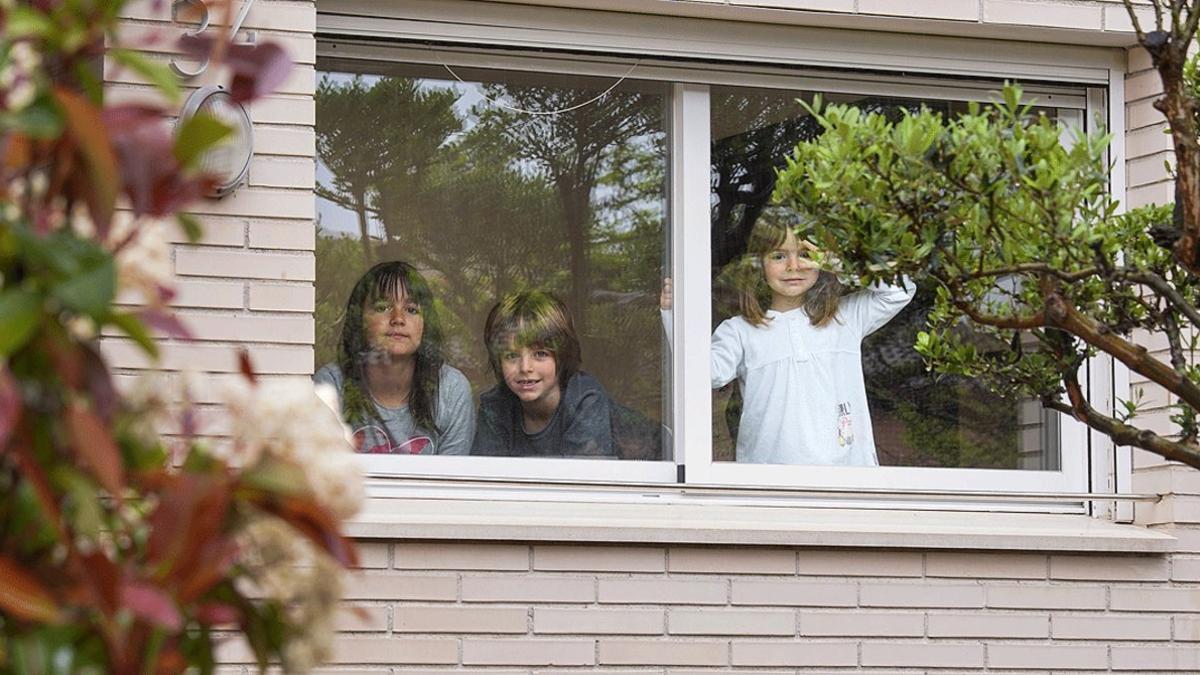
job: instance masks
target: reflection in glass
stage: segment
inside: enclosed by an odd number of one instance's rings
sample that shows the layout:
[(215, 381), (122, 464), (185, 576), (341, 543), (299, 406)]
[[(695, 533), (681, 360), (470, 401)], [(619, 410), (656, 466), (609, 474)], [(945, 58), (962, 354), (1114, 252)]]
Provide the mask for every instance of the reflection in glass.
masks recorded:
[[(912, 302), (862, 343), (861, 361), (878, 459), (881, 465), (1055, 470), (1059, 468), (1058, 417), (1035, 402), (999, 397), (971, 378), (930, 374), (912, 346), (933, 304), (933, 288), (918, 287)], [(712, 164), (711, 178), (713, 311), (714, 327), (740, 312), (732, 271), (745, 259), (752, 233), (768, 206), (778, 170), (797, 143), (817, 137), (822, 131), (798, 101), (812, 101), (815, 93), (728, 87), (711, 88)], [(742, 393), (735, 382), (714, 393), (713, 458), (728, 461), (736, 459), (734, 444), (741, 423), (747, 423)], [(925, 101), (834, 94), (821, 96), (826, 101), (856, 104), (866, 110), (896, 116), (925, 107), (950, 115), (966, 110), (965, 102)]]
[[(482, 336), (487, 312), (502, 297), (518, 290), (539, 289), (561, 297), (573, 316), (585, 371), (601, 383), (612, 399), (657, 427), (664, 416), (664, 360), (657, 313), (657, 291), (665, 254), (666, 178), (665, 85), (628, 80), (594, 103), (577, 107), (611, 86), (611, 79), (456, 69), (469, 83), (453, 82), (441, 68), (323, 58), (317, 93), (318, 208), (316, 342), (318, 364), (333, 361), (347, 295), (359, 273), (380, 260), (405, 260), (414, 264), (433, 286), (443, 330), (445, 361), (462, 371), (476, 394), (497, 385)], [(625, 459), (664, 459), (670, 452), (658, 449), (616, 453)], [(493, 105), (487, 98), (524, 110), (565, 110), (553, 115), (527, 115)]]

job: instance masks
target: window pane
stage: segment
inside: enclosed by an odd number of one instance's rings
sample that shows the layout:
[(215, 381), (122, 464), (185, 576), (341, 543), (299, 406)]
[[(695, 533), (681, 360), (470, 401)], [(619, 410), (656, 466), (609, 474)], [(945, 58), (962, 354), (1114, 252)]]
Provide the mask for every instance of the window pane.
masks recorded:
[[(601, 97), (613, 79), (455, 68), (460, 83), (446, 68), (322, 58), (317, 92), (318, 218), (316, 307), (318, 380), (331, 378), (341, 387), (343, 408), (360, 432), (363, 452), (561, 456), (655, 460), (671, 457), (662, 442), (667, 374), (657, 296), (666, 252), (666, 85), (627, 80)], [(436, 394), (428, 392), (432, 378), (419, 374), (422, 349), (445, 359)], [(351, 293), (366, 271), (391, 262), (355, 297)], [(496, 306), (490, 349), (485, 343), (485, 323)], [(362, 373), (355, 381), (341, 374), (347, 369)]]
[[(901, 289), (879, 289), (841, 296), (834, 319), (817, 328), (808, 308), (768, 314), (759, 326), (747, 321), (741, 309), (737, 289), (748, 284), (738, 272), (750, 258), (759, 264), (752, 283), (771, 283), (771, 260), (752, 252), (779, 249), (781, 265), (789, 255), (804, 256), (803, 246), (789, 238), (773, 243), (770, 221), (777, 216), (768, 209), (777, 171), (798, 142), (815, 138), (822, 131), (797, 100), (812, 101), (815, 93), (713, 86), (711, 102), (712, 144), (712, 258), (714, 337), (714, 376), (731, 382), (714, 392), (714, 460), (807, 464), (881, 465), (1057, 470), (1059, 466), (1058, 414), (1043, 410), (1037, 402), (999, 397), (971, 378), (928, 374), (912, 345), (934, 303), (933, 288), (918, 287), (908, 303)], [(924, 106), (951, 115), (966, 111), (965, 102), (822, 94), (822, 98), (892, 115)], [(793, 285), (811, 299), (821, 283), (798, 272), (778, 277), (777, 283)], [(871, 333), (862, 343), (859, 357), (857, 339), (841, 329), (858, 321)]]

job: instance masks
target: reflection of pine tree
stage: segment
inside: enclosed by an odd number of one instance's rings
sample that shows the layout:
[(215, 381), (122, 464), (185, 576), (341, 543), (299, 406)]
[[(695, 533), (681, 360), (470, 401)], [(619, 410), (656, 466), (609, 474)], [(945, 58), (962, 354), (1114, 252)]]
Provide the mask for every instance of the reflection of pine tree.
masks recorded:
[(454, 114), (453, 105), (458, 96), (453, 90), (420, 88), (417, 81), (409, 78), (384, 78), (368, 87), (360, 76), (350, 81), (339, 83), (324, 77), (316, 91), (317, 157), (334, 176), (330, 184), (317, 184), (317, 196), (357, 213), (364, 262), (369, 265), (373, 262), (369, 233), (371, 219), (378, 211), (377, 202), (382, 194), (415, 198), (421, 193), (420, 183), (425, 169), (449, 135), (461, 129), (461, 123)]
[(711, 165), (712, 192), (716, 199), (712, 209), (712, 265), (715, 273), (744, 253), (754, 223), (767, 205), (774, 190), (777, 169), (785, 167), (787, 157), (799, 142), (816, 138), (821, 131), (793, 96), (742, 91), (724, 92), (716, 90), (713, 97)]
[[(538, 111), (563, 110), (556, 115), (526, 115), (491, 106), (480, 110), (480, 125), (499, 129), (508, 143), (507, 149), (512, 156), (530, 163), (553, 187), (558, 199), (563, 233), (567, 246), (571, 277), (568, 305), (579, 308), (590, 306), (589, 295), (592, 284), (590, 250), (594, 235), (593, 191), (604, 165), (618, 149), (642, 137), (651, 136), (661, 145), (663, 121), (663, 97), (628, 91), (613, 91), (598, 101), (581, 106), (598, 93), (599, 89), (492, 84), (487, 87), (489, 97), (506, 101), (515, 108)], [(588, 318), (584, 312), (575, 317), (582, 332), (587, 332)]]
[[(666, 150), (661, 118), (665, 97), (655, 93), (615, 92), (565, 118), (534, 118), (485, 105), (466, 113), (458, 104), (460, 91), (429, 86), (428, 81), (402, 76), (335, 84), (326, 79), (318, 90), (318, 136), (321, 161), (334, 177), (318, 186), (319, 197), (360, 215), (360, 238), (371, 259), (404, 259), (423, 269), (434, 284), (448, 338), (447, 360), (463, 370), (477, 387), (490, 385), (492, 380), (480, 335), (485, 315), (500, 294), (522, 287), (536, 287), (561, 293), (579, 320), (586, 368), (601, 379), (616, 399), (657, 418), (662, 396), (657, 295), (664, 244)], [(333, 349), (346, 293), (364, 267), (344, 255), (354, 240), (332, 238), (324, 232), (318, 242), (318, 315), (319, 357)], [(488, 93), (535, 110), (565, 107), (592, 97), (599, 90), (486, 85)], [(384, 229), (384, 240), (368, 237), (371, 226)]]

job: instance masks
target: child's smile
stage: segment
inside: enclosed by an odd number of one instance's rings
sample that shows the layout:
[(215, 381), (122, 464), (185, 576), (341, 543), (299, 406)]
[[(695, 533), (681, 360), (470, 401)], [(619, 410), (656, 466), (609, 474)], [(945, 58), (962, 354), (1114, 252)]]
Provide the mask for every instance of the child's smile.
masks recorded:
[(506, 385), (518, 398), (524, 406), (545, 406), (552, 409), (558, 405), (559, 389), (557, 378), (557, 363), (552, 351), (542, 348), (532, 347), (521, 347), (504, 351), (501, 356), (501, 370)]
[(809, 256), (815, 247), (807, 241), (800, 242), (792, 232), (788, 232), (785, 240), (778, 248), (767, 253), (763, 259), (763, 273), (772, 294), (772, 310), (785, 311), (801, 306), (803, 296), (816, 282), (819, 276), (819, 269)]

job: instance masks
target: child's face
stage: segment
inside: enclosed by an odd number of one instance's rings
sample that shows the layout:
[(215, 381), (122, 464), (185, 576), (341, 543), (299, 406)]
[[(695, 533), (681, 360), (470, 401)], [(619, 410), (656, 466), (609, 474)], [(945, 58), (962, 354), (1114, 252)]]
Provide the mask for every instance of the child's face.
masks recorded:
[(423, 338), (424, 320), (419, 305), (401, 290), (393, 297), (380, 297), (373, 300), (368, 300), (364, 307), (363, 316), (367, 342), (373, 349), (393, 357), (410, 357), (416, 354)]
[(799, 299), (815, 284), (819, 276), (819, 268), (809, 257), (810, 253), (816, 250), (812, 244), (806, 241), (798, 241), (794, 234), (789, 231), (785, 240), (777, 249), (768, 252), (763, 258), (764, 275), (775, 302)]
[(499, 354), (502, 375), (506, 386), (525, 404), (555, 401), (558, 393), (557, 363), (554, 354), (551, 350), (538, 346), (519, 347), (511, 345)]

